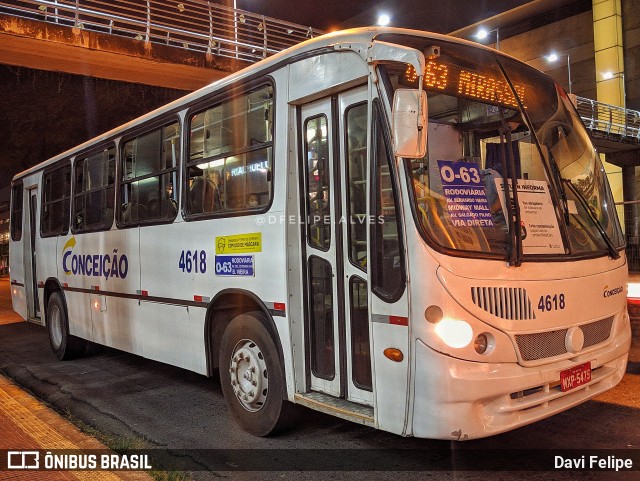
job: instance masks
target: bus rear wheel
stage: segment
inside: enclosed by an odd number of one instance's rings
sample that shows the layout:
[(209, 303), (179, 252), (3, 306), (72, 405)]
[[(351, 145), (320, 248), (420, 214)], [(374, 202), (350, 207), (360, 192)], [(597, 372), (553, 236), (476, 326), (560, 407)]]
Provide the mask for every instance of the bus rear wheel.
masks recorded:
[(257, 436), (266, 436), (281, 432), (289, 426), (294, 417), (294, 406), (285, 399), (285, 387), (283, 377), (283, 370), (275, 343), (265, 325), (266, 320), (262, 312), (252, 312), (239, 315), (232, 320), (225, 330), (222, 338), (219, 361), (221, 386), (229, 409), (237, 423), (246, 431)]
[(66, 360), (78, 357), (84, 353), (86, 346), (86, 341), (69, 334), (68, 319), (64, 302), (62, 295), (58, 292), (54, 292), (50, 297), (47, 305), (46, 320), (51, 348), (56, 356), (60, 360)]

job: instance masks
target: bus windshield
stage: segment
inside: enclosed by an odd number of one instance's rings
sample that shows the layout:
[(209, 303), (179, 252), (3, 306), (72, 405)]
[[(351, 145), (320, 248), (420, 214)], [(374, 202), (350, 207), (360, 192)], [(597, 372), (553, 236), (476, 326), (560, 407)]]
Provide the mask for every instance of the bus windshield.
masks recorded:
[[(440, 56), (427, 59), (423, 87), (427, 91), (429, 123), (427, 155), (423, 158), (404, 161), (413, 188), (411, 194), (416, 220), (425, 239), (437, 248), (453, 253), (471, 251), (477, 255), (512, 259), (514, 255), (579, 256), (617, 255), (617, 249), (623, 248), (623, 238), (603, 167), (582, 123), (565, 92), (549, 78), (533, 68), (494, 52), (437, 40)], [(394, 64), (383, 67), (381, 72), (391, 89), (418, 87), (414, 67)], [(424, 52), (435, 40), (394, 35), (381, 40), (409, 45)]]

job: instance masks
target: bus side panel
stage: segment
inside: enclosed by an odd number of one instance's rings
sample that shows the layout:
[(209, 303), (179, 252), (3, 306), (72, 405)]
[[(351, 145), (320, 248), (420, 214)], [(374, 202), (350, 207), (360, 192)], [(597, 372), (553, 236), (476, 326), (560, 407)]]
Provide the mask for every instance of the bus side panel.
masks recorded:
[[(377, 320), (386, 320), (393, 316), (408, 318), (406, 290), (400, 300), (393, 304), (387, 304), (381, 301), (373, 293), (371, 304), (373, 321), (371, 330), (372, 336), (371, 350), (373, 359), (374, 388), (376, 428), (398, 434), (405, 434), (408, 395), (409, 361), (410, 357), (409, 334), (409, 326), (395, 325), (384, 322), (377, 322)], [(384, 352), (387, 348), (399, 349), (404, 355), (404, 359), (400, 362), (394, 362), (385, 357)]]
[(83, 280), (78, 274), (78, 254), (83, 250), (76, 243), (83, 238), (70, 235), (56, 237), (55, 252), (50, 252), (51, 258), (55, 260), (56, 266), (49, 277), (56, 277), (63, 286), (68, 285), (69, 289), (65, 289), (64, 293), (68, 316), (69, 330), (72, 335), (85, 339), (92, 340), (92, 330), (88, 294), (73, 290), (83, 288)]
[[(226, 289), (236, 289), (250, 292), (268, 306), (276, 302), (286, 302), (286, 263), (284, 257), (285, 238), (280, 220), (282, 212), (271, 211), (263, 216), (246, 216), (186, 222), (161, 235), (149, 228), (142, 230), (142, 288), (149, 291), (150, 298), (158, 296), (176, 304), (191, 302), (198, 299), (207, 304), (219, 292)], [(157, 331), (156, 346), (165, 351), (165, 355), (155, 351), (156, 358), (202, 373), (206, 373), (206, 363), (204, 330), (206, 310), (198, 307), (172, 311), (172, 315), (160, 314), (143, 301), (145, 316)], [(229, 275), (220, 269), (216, 275), (216, 245), (218, 237), (235, 236), (261, 233), (261, 244), (256, 248), (234, 253), (253, 257), (253, 275)], [(288, 326), (278, 318), (276, 323), (286, 359), (291, 357), (288, 353)], [(277, 219), (277, 223), (270, 225), (265, 221), (265, 226), (256, 220), (260, 217), (266, 219)], [(184, 358), (175, 359), (175, 350), (181, 350)], [(194, 358), (188, 359), (189, 352)], [(152, 250), (143, 246), (153, 246)], [(149, 357), (146, 349), (144, 357)]]
[(292, 64), (290, 70), (289, 101), (297, 104), (309, 102), (315, 99), (327, 96), (332, 93), (346, 90), (351, 86), (361, 85), (368, 74), (368, 69), (361, 56), (351, 51), (343, 51), (338, 53), (333, 53), (307, 58)]
[[(113, 229), (101, 237), (102, 241), (100, 245), (92, 245), (93, 249), (106, 255), (110, 255), (111, 264), (107, 277), (107, 272), (103, 272), (101, 276), (94, 278), (101, 290), (108, 290), (117, 294), (136, 295), (140, 289), (140, 284), (139, 227), (119, 230)], [(108, 304), (105, 312), (92, 308), (92, 321), (94, 336), (97, 340), (104, 334), (105, 344), (140, 355), (144, 354), (140, 343), (146, 334), (139, 325), (140, 309), (138, 300), (114, 296), (106, 299)]]
[(92, 331), (91, 318), (89, 311), (89, 299), (87, 294), (76, 292), (65, 292), (65, 299), (67, 307), (67, 311), (69, 324), (69, 330), (72, 335), (92, 341), (93, 337)]
[[(74, 292), (74, 319), (70, 318), (70, 329), (73, 334), (90, 339), (95, 342), (136, 354), (143, 354), (139, 344), (139, 339), (144, 337), (144, 331), (136, 332), (136, 322), (139, 314), (138, 299), (124, 296), (135, 296), (140, 287), (139, 244), (138, 228), (114, 230), (98, 233), (88, 233), (62, 238), (60, 242), (62, 259), (59, 263), (61, 281), (68, 283), (70, 294)], [(82, 289), (76, 297), (74, 289)], [(68, 299), (69, 306), (73, 303)]]
[[(209, 235), (197, 241), (190, 235), (184, 236), (183, 227), (184, 223), (177, 221), (175, 223), (141, 228), (140, 235), (141, 290), (146, 292), (153, 301), (141, 300), (138, 324), (141, 334), (140, 338), (144, 357), (164, 362), (201, 373), (206, 375), (206, 362), (203, 338), (206, 308), (186, 307), (185, 302), (193, 302), (195, 295), (207, 296), (209, 291), (202, 291), (193, 285), (210, 276), (209, 271), (213, 269), (213, 241)], [(211, 221), (196, 223), (203, 230), (212, 225)], [(185, 269), (180, 268), (181, 258)]]

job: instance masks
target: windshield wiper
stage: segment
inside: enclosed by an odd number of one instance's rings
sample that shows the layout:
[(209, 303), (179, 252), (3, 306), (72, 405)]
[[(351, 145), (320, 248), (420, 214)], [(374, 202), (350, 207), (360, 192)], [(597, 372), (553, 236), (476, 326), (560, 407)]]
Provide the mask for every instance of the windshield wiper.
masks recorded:
[(562, 180), (579, 200), (582, 206), (596, 227), (604, 241), (608, 249), (610, 257), (615, 260), (619, 258), (620, 256), (615, 246), (602, 225), (593, 212), (587, 200), (575, 185), (568, 179), (562, 179)]
[(502, 176), (504, 187), (505, 198), (508, 216), (508, 225), (510, 242), (510, 246), (508, 260), (509, 265), (517, 267), (522, 265), (522, 255), (521, 220), (517, 190), (517, 180), (513, 155), (513, 148), (511, 140), (511, 129), (505, 120), (502, 108), (499, 109), (502, 127), (499, 131), (500, 141), (500, 154), (502, 166)]
[(549, 146), (545, 144), (547, 148), (547, 152), (549, 153), (549, 164), (551, 168), (552, 178), (555, 184), (556, 189), (560, 194), (562, 204), (562, 208), (565, 220), (566, 225), (569, 225), (570, 219), (566, 191), (563, 184), (564, 179), (563, 179), (558, 165)]

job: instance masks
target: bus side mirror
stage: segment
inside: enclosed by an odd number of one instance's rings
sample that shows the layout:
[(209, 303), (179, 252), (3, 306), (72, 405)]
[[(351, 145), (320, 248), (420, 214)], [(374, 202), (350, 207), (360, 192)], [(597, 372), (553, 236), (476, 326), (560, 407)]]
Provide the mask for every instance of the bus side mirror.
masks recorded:
[(427, 111), (426, 92), (415, 89), (398, 89), (395, 93), (393, 101), (392, 128), (394, 155), (409, 158), (422, 158), (426, 155), (427, 133)]

